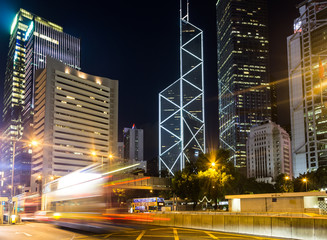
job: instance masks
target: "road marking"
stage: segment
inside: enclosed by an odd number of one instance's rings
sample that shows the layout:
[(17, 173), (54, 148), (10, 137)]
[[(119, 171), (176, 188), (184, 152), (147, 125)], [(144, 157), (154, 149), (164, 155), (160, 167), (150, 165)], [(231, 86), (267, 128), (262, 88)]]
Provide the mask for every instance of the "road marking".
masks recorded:
[(147, 233), (146, 237), (149, 238), (170, 238), (170, 240), (172, 236), (170, 235), (171, 236), (166, 235), (168, 236), (162, 235), (148, 235)]
[(29, 237), (33, 236), (32, 235), (25, 232), (15, 232), (15, 234), (21, 234), (21, 233)]
[(219, 238), (210, 233), (206, 231), (203, 231), (210, 236), (210, 237), (214, 239), (218, 239)]
[(112, 233), (107, 235), (103, 238), (108, 238), (112, 235), (114, 234)]
[(162, 228), (163, 227), (159, 228), (149, 229), (151, 231), (161, 230), (165, 229), (166, 230), (172, 227)]
[(146, 231), (144, 229), (140, 234), (136, 239), (136, 240), (140, 240), (142, 238)]
[(174, 238), (175, 240), (179, 240), (178, 233), (177, 234), (177, 229), (175, 228), (173, 228)]
[(32, 235), (24, 232), (22, 233), (29, 237), (33, 236)]

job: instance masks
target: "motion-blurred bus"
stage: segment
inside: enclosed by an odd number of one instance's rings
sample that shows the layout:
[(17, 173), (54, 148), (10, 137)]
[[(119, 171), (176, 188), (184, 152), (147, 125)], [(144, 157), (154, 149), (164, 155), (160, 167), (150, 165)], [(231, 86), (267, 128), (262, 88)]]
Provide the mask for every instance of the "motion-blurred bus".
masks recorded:
[(106, 172), (103, 171), (101, 164), (93, 164), (88, 167), (78, 170), (72, 173), (57, 179), (45, 185), (42, 197), (42, 209), (46, 211), (53, 211), (53, 223), (57, 225), (67, 227), (93, 231), (111, 228), (119, 224), (137, 220), (137, 217), (128, 215), (128, 210), (126, 206), (123, 210), (119, 204), (111, 201), (113, 192), (112, 191), (113, 184), (119, 185), (119, 182), (113, 180), (114, 174), (123, 174), (128, 170), (133, 168), (135, 164), (130, 166), (120, 168)]
[(155, 197), (151, 197), (149, 198), (134, 198), (132, 202), (132, 212), (136, 213), (147, 212), (152, 212), (161, 211), (161, 208), (165, 206), (165, 203), (163, 198)]

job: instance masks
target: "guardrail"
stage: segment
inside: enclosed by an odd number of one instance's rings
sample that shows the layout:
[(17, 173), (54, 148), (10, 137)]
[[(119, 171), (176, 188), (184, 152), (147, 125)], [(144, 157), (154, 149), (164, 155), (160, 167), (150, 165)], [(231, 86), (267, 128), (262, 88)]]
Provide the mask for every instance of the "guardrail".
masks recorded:
[(326, 239), (327, 233), (327, 218), (278, 216), (260, 215), (243, 215), (242, 213), (234, 214), (211, 212), (194, 212), (190, 213), (174, 212), (168, 213), (157, 213), (144, 215), (149, 219), (143, 223), (146, 223), (156, 225), (178, 227), (191, 228), (227, 232), (245, 234), (259, 235), (263, 236), (288, 238), (297, 239), (303, 239), (307, 240), (311, 239), (320, 240)]

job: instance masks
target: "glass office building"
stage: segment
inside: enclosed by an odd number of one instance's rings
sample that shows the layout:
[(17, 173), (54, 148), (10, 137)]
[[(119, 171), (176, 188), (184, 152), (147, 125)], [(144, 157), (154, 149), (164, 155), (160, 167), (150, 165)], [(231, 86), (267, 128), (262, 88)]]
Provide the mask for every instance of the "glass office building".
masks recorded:
[(294, 22), (294, 33), (287, 38), (289, 81), (290, 111), (291, 119), (292, 141), (293, 172), (295, 177), (307, 172), (314, 171), (323, 166), (327, 166), (327, 93), (325, 72), (327, 59), (327, 3), (319, 1), (306, 1), (298, 5), (300, 16)]
[(220, 147), (229, 150), (231, 154), (231, 159), (236, 167), (246, 167), (246, 142), (251, 126), (255, 125), (265, 120), (271, 120), (272, 116), (272, 108), (271, 104), (272, 96), (269, 75), (268, 43), (267, 8), (267, 0), (218, 0), (216, 6), (217, 28), (218, 84), (219, 112), (219, 137)]
[(71, 36), (63, 32), (63, 28), (49, 21), (35, 15), (21, 8), (14, 18), (11, 28), (10, 35), (4, 86), (4, 92), (3, 125), (1, 151), (1, 169), (9, 175), (12, 168), (14, 140), (16, 144), (15, 159), (15, 178), (14, 185), (22, 185), (29, 186), (30, 177), (31, 171), (30, 167), (31, 159), (31, 149), (28, 144), (31, 140), (33, 125), (34, 91), (35, 74), (37, 69), (46, 67), (46, 56), (48, 55), (59, 60), (76, 69), (80, 69), (80, 39)]
[(205, 152), (205, 132), (204, 109), (203, 61), (203, 31), (189, 22), (189, 15), (188, 11), (184, 16), (182, 9), (180, 11), (180, 78), (165, 89), (159, 93), (159, 172), (166, 170), (173, 176), (175, 172), (184, 168), (186, 161), (194, 161), (199, 154)]

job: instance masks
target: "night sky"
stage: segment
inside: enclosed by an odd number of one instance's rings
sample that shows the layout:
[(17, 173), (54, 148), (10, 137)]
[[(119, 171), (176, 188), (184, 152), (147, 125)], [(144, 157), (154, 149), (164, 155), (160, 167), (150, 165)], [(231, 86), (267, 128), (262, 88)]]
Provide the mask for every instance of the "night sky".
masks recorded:
[[(30, 0), (0, 0), (0, 98), (3, 99), (3, 86), (11, 23), (18, 10), (22, 8), (63, 27), (63, 31), (81, 39), (81, 70), (86, 73), (109, 78), (119, 80), (119, 141), (121, 141), (123, 127), (130, 127), (135, 123), (137, 128), (142, 128), (145, 132), (145, 160), (151, 159), (157, 155), (158, 133), (158, 93), (179, 78), (179, 0), (158, 1), (150, 0), (143, 0), (135, 1), (127, 0), (87, 1), (87, 5), (81, 1), (69, 0), (44, 1)], [(295, 7), (299, 0), (268, 0), (269, 14), (271, 81), (281, 81), (277, 86), (278, 94), (278, 123), (284, 127), (289, 127), (288, 83), (286, 79), (288, 75), (286, 49), (286, 37), (292, 34), (294, 18), (298, 17), (298, 11)], [(218, 146), (218, 131), (217, 72), (216, 61), (217, 57), (216, 40), (215, 0), (190, 0), (190, 22), (203, 30), (204, 34), (205, 105), (207, 138), (208, 146)], [(0, 110), (2, 114), (2, 100)]]

